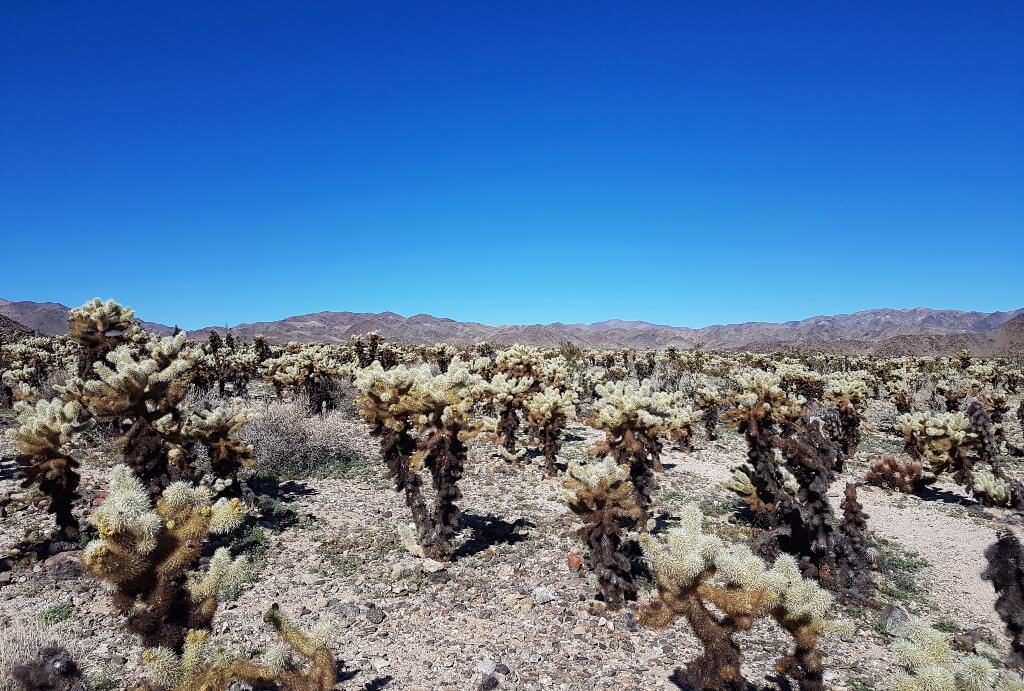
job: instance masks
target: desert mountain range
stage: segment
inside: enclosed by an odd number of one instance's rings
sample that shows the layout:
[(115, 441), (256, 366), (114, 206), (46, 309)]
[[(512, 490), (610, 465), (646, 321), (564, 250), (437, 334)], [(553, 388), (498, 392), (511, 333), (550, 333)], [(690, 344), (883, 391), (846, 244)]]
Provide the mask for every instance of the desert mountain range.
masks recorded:
[[(681, 348), (830, 351), (883, 354), (952, 354), (964, 348), (979, 355), (1024, 354), (1024, 308), (1005, 312), (981, 312), (919, 308), (914, 309), (878, 309), (778, 323), (758, 322), (690, 328), (654, 324), (640, 321), (611, 320), (590, 324), (554, 324), (492, 326), (474, 322), (462, 322), (423, 314), (407, 317), (394, 313), (319, 312), (271, 321), (241, 324), (228, 328), (208, 327), (190, 332), (197, 337), (204, 337), (210, 331), (230, 332), (245, 341), (259, 335), (278, 343), (290, 341), (341, 343), (353, 336), (375, 331), (390, 340), (411, 343), (471, 343), (486, 341), (497, 344), (520, 343), (551, 347), (567, 341), (585, 348), (663, 348), (671, 345)], [(47, 336), (66, 333), (68, 307), (60, 303), (0, 300), (0, 314)], [(143, 321), (146, 327), (161, 333), (171, 332), (169, 326)]]

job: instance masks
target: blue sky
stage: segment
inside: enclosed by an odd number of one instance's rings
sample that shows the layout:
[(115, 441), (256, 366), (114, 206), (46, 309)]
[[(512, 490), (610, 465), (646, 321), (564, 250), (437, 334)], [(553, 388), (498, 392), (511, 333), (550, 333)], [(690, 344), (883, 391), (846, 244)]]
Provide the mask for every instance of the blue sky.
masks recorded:
[(0, 297), (80, 303), (94, 296), (118, 298), (147, 318), (191, 328), (325, 310), (420, 312), (488, 323), (570, 322), (622, 318), (691, 326), (752, 320), (782, 320), (882, 306), (993, 310), (1024, 307), (1020, 273), (1024, 236), (1024, 6), (1020, 2), (808, 3), (215, 3), (41, 2), (4, 3), (0, 15), (0, 230), (3, 234)]

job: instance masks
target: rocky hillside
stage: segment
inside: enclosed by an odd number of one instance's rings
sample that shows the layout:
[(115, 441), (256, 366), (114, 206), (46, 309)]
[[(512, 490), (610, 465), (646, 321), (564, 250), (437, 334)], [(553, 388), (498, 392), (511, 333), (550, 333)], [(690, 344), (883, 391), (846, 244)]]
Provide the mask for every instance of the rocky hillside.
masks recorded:
[[(836, 350), (885, 354), (921, 354), (955, 352), (963, 347), (981, 354), (1020, 352), (1024, 346), (1024, 309), (1007, 312), (973, 312), (920, 308), (907, 310), (879, 309), (779, 323), (759, 322), (710, 326), (698, 329), (660, 325), (638, 321), (609, 320), (592, 324), (560, 324), (491, 326), (473, 322), (461, 322), (423, 314), (407, 317), (394, 313), (321, 312), (271, 321), (235, 325), (230, 330), (245, 341), (261, 334), (272, 341), (345, 342), (352, 336), (375, 331), (388, 339), (413, 343), (453, 342), (458, 343), (491, 342), (497, 344), (525, 343), (541, 346), (554, 346), (567, 341), (586, 347), (609, 347), (662, 348), (671, 345), (683, 348)], [(15, 302), (0, 300), (0, 313), (43, 333), (54, 335), (65, 332), (68, 307), (55, 303)], [(200, 338), (213, 329), (223, 331), (223, 327), (210, 327), (192, 332)], [(171, 330), (168, 326), (146, 323), (148, 327), (161, 333)]]

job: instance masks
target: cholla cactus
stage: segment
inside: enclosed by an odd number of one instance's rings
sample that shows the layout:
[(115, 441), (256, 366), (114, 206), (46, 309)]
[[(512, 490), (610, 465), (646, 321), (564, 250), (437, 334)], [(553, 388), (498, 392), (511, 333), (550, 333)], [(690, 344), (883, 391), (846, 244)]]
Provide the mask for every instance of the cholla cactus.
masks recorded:
[(697, 415), (692, 409), (685, 407), (677, 407), (669, 421), (668, 428), (668, 437), (683, 451), (692, 451), (693, 447), (693, 427), (696, 423), (698, 419)]
[(905, 414), (911, 412), (913, 404), (913, 395), (910, 383), (902, 379), (896, 379), (888, 384), (889, 395), (890, 399), (896, 408), (898, 414)]
[[(465, 442), (483, 429), (472, 417), (473, 404), (486, 390), (486, 383), (456, 359), (445, 374), (434, 376), (427, 365), (412, 367), (400, 365), (386, 371), (378, 362), (356, 373), (354, 385), (362, 393), (359, 398), (360, 412), (381, 439), (381, 451), (397, 490), (404, 492), (416, 526), (420, 546), (424, 555), (439, 559), (448, 559), (458, 519), (458, 509), (455, 503), (461, 496), (457, 484), (462, 474), (466, 451)], [(434, 508), (429, 511), (422, 490), (422, 482), (418, 472), (423, 467), (430, 472), (436, 492)]]
[(790, 397), (781, 387), (781, 379), (777, 374), (746, 368), (735, 375), (737, 390), (731, 397), (731, 408), (724, 414), (727, 423), (745, 436), (748, 445), (747, 464), (742, 469), (751, 482), (757, 497), (748, 498), (751, 507), (772, 511), (789, 496), (785, 492), (784, 481), (777, 464), (772, 438), (782, 431), (790, 430), (803, 413), (803, 399)]
[(60, 535), (68, 540), (77, 540), (79, 533), (79, 523), (71, 511), (80, 479), (76, 469), (80, 464), (65, 450), (74, 435), (91, 427), (94, 422), (86, 416), (79, 403), (54, 400), (37, 402), (34, 406), (24, 402), (17, 403), (15, 409), (18, 415), (19, 426), (7, 433), (16, 442), (18, 473), (24, 487), (35, 485), (49, 498), (49, 511), (54, 514)]
[(586, 464), (570, 463), (565, 484), (567, 506), (583, 520), (584, 524), (578, 533), (588, 546), (590, 567), (596, 575), (603, 598), (610, 609), (619, 609), (625, 600), (635, 600), (636, 591), (629, 557), (625, 549), (623, 534), (624, 522), (638, 521), (642, 513), (636, 501), (628, 470), (609, 456), (600, 461)]
[(284, 388), (305, 392), (312, 414), (319, 414), (333, 405), (330, 390), (332, 379), (340, 374), (344, 366), (334, 349), (326, 345), (309, 345), (300, 347), (296, 350), (283, 353), (279, 357), (267, 360), (262, 363), (265, 378), (271, 382), (279, 392)]
[(516, 434), (520, 421), (520, 414), (525, 404), (526, 399), (540, 389), (537, 380), (527, 376), (519, 377), (507, 375), (499, 371), (492, 378), (487, 389), (489, 401), (499, 410), (496, 430), (504, 457), (509, 461), (518, 460), (519, 456), (516, 451)]
[(905, 494), (914, 494), (925, 485), (935, 481), (935, 476), (925, 475), (923, 463), (910, 459), (902, 460), (888, 454), (873, 462), (865, 475), (864, 479), (867, 483), (882, 487), (887, 487)]
[(95, 298), (83, 305), (70, 311), (68, 317), (68, 335), (80, 343), (81, 351), (78, 374), (81, 378), (92, 378), (94, 364), (103, 361), (109, 352), (130, 341), (138, 334), (139, 328), (132, 309), (121, 305), (112, 300), (103, 301)]
[(214, 477), (225, 483), (232, 493), (237, 493), (240, 489), (238, 474), (239, 469), (251, 467), (254, 463), (253, 447), (240, 439), (239, 434), (244, 425), (253, 419), (253, 413), (236, 401), (230, 405), (223, 405), (213, 409), (189, 411), (182, 425), (181, 433), (186, 438), (198, 441), (207, 447)]
[(797, 680), (802, 691), (823, 691), (823, 666), (816, 646), (833, 598), (814, 582), (802, 578), (795, 560), (783, 555), (769, 568), (744, 545), (726, 545), (717, 537), (702, 532), (703, 514), (693, 505), (684, 508), (680, 527), (670, 530), (663, 541), (645, 534), (641, 536), (641, 547), (653, 570), (658, 594), (638, 610), (639, 623), (658, 628), (667, 626), (684, 616), (704, 647), (704, 654), (673, 674), (673, 681), (682, 688), (713, 689), (741, 689), (747, 686), (741, 670), (742, 654), (733, 637), (739, 631), (749, 630), (758, 618), (771, 617), (794, 638), (795, 650), (777, 661), (776, 670)]
[(833, 374), (828, 377), (824, 392), (824, 399), (835, 405), (841, 419), (841, 434), (837, 441), (841, 444), (844, 458), (851, 459), (861, 439), (860, 424), (868, 391), (866, 382), (867, 372), (859, 371)]
[(178, 406), (188, 391), (188, 374), (196, 356), (187, 347), (184, 332), (174, 337), (154, 338), (144, 342), (138, 352), (129, 346), (122, 345), (107, 355), (108, 364), (98, 361), (93, 367), (99, 379), (85, 381), (72, 379), (63, 389), (67, 399), (81, 403), (93, 417), (131, 425), (117, 441), (125, 460), (149, 487), (154, 497), (173, 480), (191, 477), (188, 453), (181, 443), (180, 432), (181, 413)]
[(1024, 681), (1015, 673), (996, 669), (988, 659), (977, 655), (959, 656), (954, 654), (947, 636), (922, 624), (908, 626), (903, 632), (903, 637), (892, 646), (907, 672), (895, 678), (892, 687), (893, 691), (932, 691), (938, 689), (944, 691), (1024, 691)]
[(775, 367), (775, 372), (780, 378), (782, 387), (787, 391), (808, 400), (821, 400), (826, 390), (826, 379), (819, 373), (800, 363), (777, 363)]
[(544, 454), (546, 471), (549, 476), (557, 475), (555, 463), (560, 446), (560, 435), (569, 421), (576, 419), (576, 405), (578, 401), (575, 392), (564, 392), (554, 388), (548, 388), (525, 399), (528, 424), (537, 431), (541, 441)]
[(970, 430), (971, 424), (970, 419), (961, 412), (935, 414), (921, 413), (911, 413), (898, 416), (896, 420), (896, 427), (903, 434), (907, 451), (914, 457), (926, 459), (929, 463), (931, 471), (937, 476), (947, 469), (951, 469), (957, 482), (966, 483), (971, 475), (971, 468), (967, 450), (976, 437)]
[(285, 689), (289, 691), (332, 691), (337, 683), (336, 660), (328, 645), (326, 631), (310, 635), (297, 628), (283, 615), (276, 604), (264, 616), (264, 621), (272, 625), (289, 649), (307, 662), (305, 670), (293, 670), (273, 659), (261, 662), (239, 657), (230, 657), (221, 650), (211, 648), (208, 631), (192, 630), (187, 633), (182, 654), (166, 648), (151, 649), (143, 652), (143, 661), (153, 682), (138, 688), (134, 691), (223, 691), (237, 684)]
[(605, 438), (591, 449), (591, 456), (600, 457), (610, 454), (619, 464), (628, 465), (637, 500), (646, 520), (652, 501), (651, 496), (655, 486), (654, 472), (661, 470), (660, 455), (663, 446), (658, 436), (668, 432), (673, 418), (677, 413), (678, 398), (672, 394), (653, 390), (649, 382), (642, 383), (638, 386), (627, 382), (612, 382), (596, 386), (599, 398), (595, 403), (589, 424), (605, 433)]
[(706, 438), (710, 441), (718, 440), (717, 429), (723, 401), (723, 394), (719, 388), (709, 383), (703, 383), (694, 390), (694, 402), (702, 412), (702, 417)]
[(141, 636), (144, 645), (164, 646), (180, 651), (187, 629), (208, 628), (219, 601), (237, 595), (241, 584), (249, 575), (245, 560), (232, 560), (226, 551), (217, 551), (206, 574), (185, 574), (200, 558), (204, 541), (208, 535), (227, 533), (241, 525), (245, 510), (238, 499), (221, 499), (214, 503), (209, 489), (178, 482), (166, 487), (154, 510), (143, 485), (126, 466), (117, 466), (112, 470), (108, 498), (91, 516), (99, 537), (88, 544), (83, 553), (82, 564), (99, 580), (112, 588), (114, 606), (127, 616), (129, 630)]

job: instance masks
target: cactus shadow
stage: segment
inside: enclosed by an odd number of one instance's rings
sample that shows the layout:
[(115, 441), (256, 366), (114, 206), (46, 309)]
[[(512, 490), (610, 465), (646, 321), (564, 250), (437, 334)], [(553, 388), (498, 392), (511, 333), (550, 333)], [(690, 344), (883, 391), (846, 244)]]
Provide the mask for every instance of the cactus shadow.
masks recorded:
[(248, 481), (249, 488), (256, 494), (276, 500), (286, 502), (302, 497), (315, 495), (318, 491), (302, 482), (291, 480), (279, 481), (269, 478), (254, 477)]
[(474, 555), (494, 545), (503, 544), (509, 545), (519, 543), (527, 540), (529, 536), (520, 531), (536, 526), (535, 524), (521, 517), (511, 522), (502, 519), (492, 514), (486, 515), (481, 515), (465, 512), (462, 516), (462, 525), (470, 531), (469, 539), (457, 548), (452, 555), (453, 561)]
[(914, 493), (920, 499), (948, 504), (961, 505), (967, 507), (980, 506), (979, 502), (947, 489), (939, 489), (929, 486), (925, 486)]
[(0, 457), (0, 481), (7, 480), (12, 480), (15, 478), (16, 468), (15, 458), (6, 456), (4, 457)]

